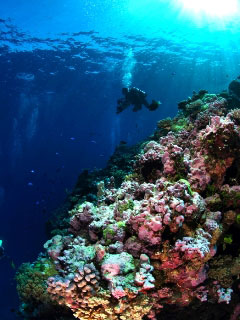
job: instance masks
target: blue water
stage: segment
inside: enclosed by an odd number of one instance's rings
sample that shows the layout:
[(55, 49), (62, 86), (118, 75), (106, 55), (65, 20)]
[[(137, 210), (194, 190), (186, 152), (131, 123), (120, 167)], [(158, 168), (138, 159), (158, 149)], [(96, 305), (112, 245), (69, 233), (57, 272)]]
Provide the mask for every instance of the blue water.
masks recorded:
[[(102, 168), (121, 140), (126, 141), (130, 145), (140, 141), (153, 133), (157, 121), (168, 116), (174, 116), (177, 111), (177, 103), (191, 95), (193, 90), (207, 89), (211, 92), (217, 92), (227, 88), (229, 82), (240, 74), (240, 62), (238, 24), (237, 17), (226, 21), (199, 19), (183, 12), (180, 7), (174, 5), (174, 1), (146, 0), (101, 0), (97, 1), (83, 0), (36, 1), (28, 0), (23, 1), (9, 0), (0, 3), (0, 204), (1, 222), (0, 235), (9, 259), (0, 259), (0, 319), (9, 320), (16, 319), (16, 315), (9, 310), (17, 307), (18, 301), (15, 286), (14, 275), (15, 271), (10, 265), (11, 260), (18, 266), (23, 262), (34, 261), (46, 240), (45, 223), (53, 210), (63, 203), (67, 191), (73, 188), (78, 176), (84, 168)], [(118, 115), (116, 113), (116, 100), (121, 97), (122, 86), (135, 86), (147, 92), (149, 101), (153, 99), (161, 100), (162, 105), (156, 112), (150, 112), (146, 109), (133, 113), (130, 108)]]

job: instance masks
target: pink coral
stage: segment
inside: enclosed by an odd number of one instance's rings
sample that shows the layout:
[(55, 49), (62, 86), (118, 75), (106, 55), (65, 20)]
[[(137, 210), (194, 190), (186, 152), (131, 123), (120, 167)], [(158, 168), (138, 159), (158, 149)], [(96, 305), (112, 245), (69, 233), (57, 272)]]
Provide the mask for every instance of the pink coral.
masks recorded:
[[(77, 319), (132, 319), (140, 320), (144, 315), (154, 320), (165, 305), (187, 306), (195, 299), (205, 302), (210, 298), (213, 302), (229, 304), (233, 293), (231, 288), (222, 288), (215, 278), (208, 276), (208, 269), (217, 251), (217, 247), (222, 244), (225, 231), (235, 226), (239, 208), (240, 186), (230, 184), (240, 178), (237, 176), (229, 182), (226, 178), (229, 168), (234, 171), (233, 164), (239, 157), (240, 146), (239, 139), (240, 128), (233, 114), (225, 115), (226, 100), (214, 95), (200, 95), (199, 98), (187, 101), (183, 106), (194, 109), (194, 114), (183, 121), (184, 129), (177, 133), (169, 132), (165, 137), (147, 143), (135, 161), (133, 174), (127, 177), (117, 190), (112, 180), (107, 188), (102, 182), (98, 187), (100, 197), (96, 205), (88, 202), (75, 206), (70, 212), (69, 227), (70, 235), (55, 236), (44, 245), (46, 253), (56, 268), (58, 274), (47, 281), (49, 295), (53, 300), (70, 309)], [(237, 307), (231, 319), (240, 314)]]

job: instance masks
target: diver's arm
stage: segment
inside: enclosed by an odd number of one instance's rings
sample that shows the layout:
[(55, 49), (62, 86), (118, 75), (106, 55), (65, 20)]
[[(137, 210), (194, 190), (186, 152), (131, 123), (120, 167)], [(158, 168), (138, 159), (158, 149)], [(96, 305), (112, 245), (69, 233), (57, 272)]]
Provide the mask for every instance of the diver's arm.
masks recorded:
[(124, 99), (119, 99), (118, 102), (117, 109), (116, 113), (118, 114), (120, 113), (128, 107), (130, 106), (130, 103)]

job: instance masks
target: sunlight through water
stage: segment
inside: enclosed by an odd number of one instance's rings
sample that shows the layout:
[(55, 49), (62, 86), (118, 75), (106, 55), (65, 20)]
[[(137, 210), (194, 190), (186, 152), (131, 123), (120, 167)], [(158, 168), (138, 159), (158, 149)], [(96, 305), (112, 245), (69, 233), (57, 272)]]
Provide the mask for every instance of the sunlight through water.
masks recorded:
[(196, 21), (200, 24), (204, 24), (213, 22), (217, 28), (220, 26), (225, 28), (228, 23), (233, 21), (238, 18), (240, 6), (238, 0), (176, 0), (175, 3), (176, 7), (180, 8), (183, 14), (186, 14), (192, 17)]
[(238, 0), (185, 0), (178, 0), (178, 2), (182, 3), (184, 9), (189, 10), (197, 14), (200, 13), (204, 14), (208, 16), (221, 18), (224, 17), (229, 17), (235, 15), (238, 11), (239, 7), (238, 2)]

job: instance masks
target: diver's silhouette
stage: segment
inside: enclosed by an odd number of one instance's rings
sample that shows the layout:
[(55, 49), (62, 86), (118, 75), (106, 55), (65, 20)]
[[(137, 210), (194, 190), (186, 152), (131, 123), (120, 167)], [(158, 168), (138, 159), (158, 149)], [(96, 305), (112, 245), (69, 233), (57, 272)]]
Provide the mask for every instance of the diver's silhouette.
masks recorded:
[(3, 246), (3, 242), (4, 241), (0, 240), (0, 260), (4, 258), (4, 260), (8, 261), (9, 262), (11, 267), (14, 269), (16, 268), (16, 267), (11, 257), (5, 254), (5, 251)]
[(123, 88), (121, 93), (125, 96), (117, 101), (118, 104), (116, 113), (118, 114), (124, 110), (131, 105), (133, 105), (133, 111), (135, 112), (141, 110), (143, 105), (151, 111), (152, 111), (156, 110), (161, 103), (158, 101), (152, 100), (152, 103), (150, 104), (146, 101), (147, 94), (143, 91), (135, 87), (131, 87), (133, 88)]
[(5, 252), (4, 248), (2, 244), (2, 242), (0, 242), (0, 259), (4, 257), (5, 256)]

